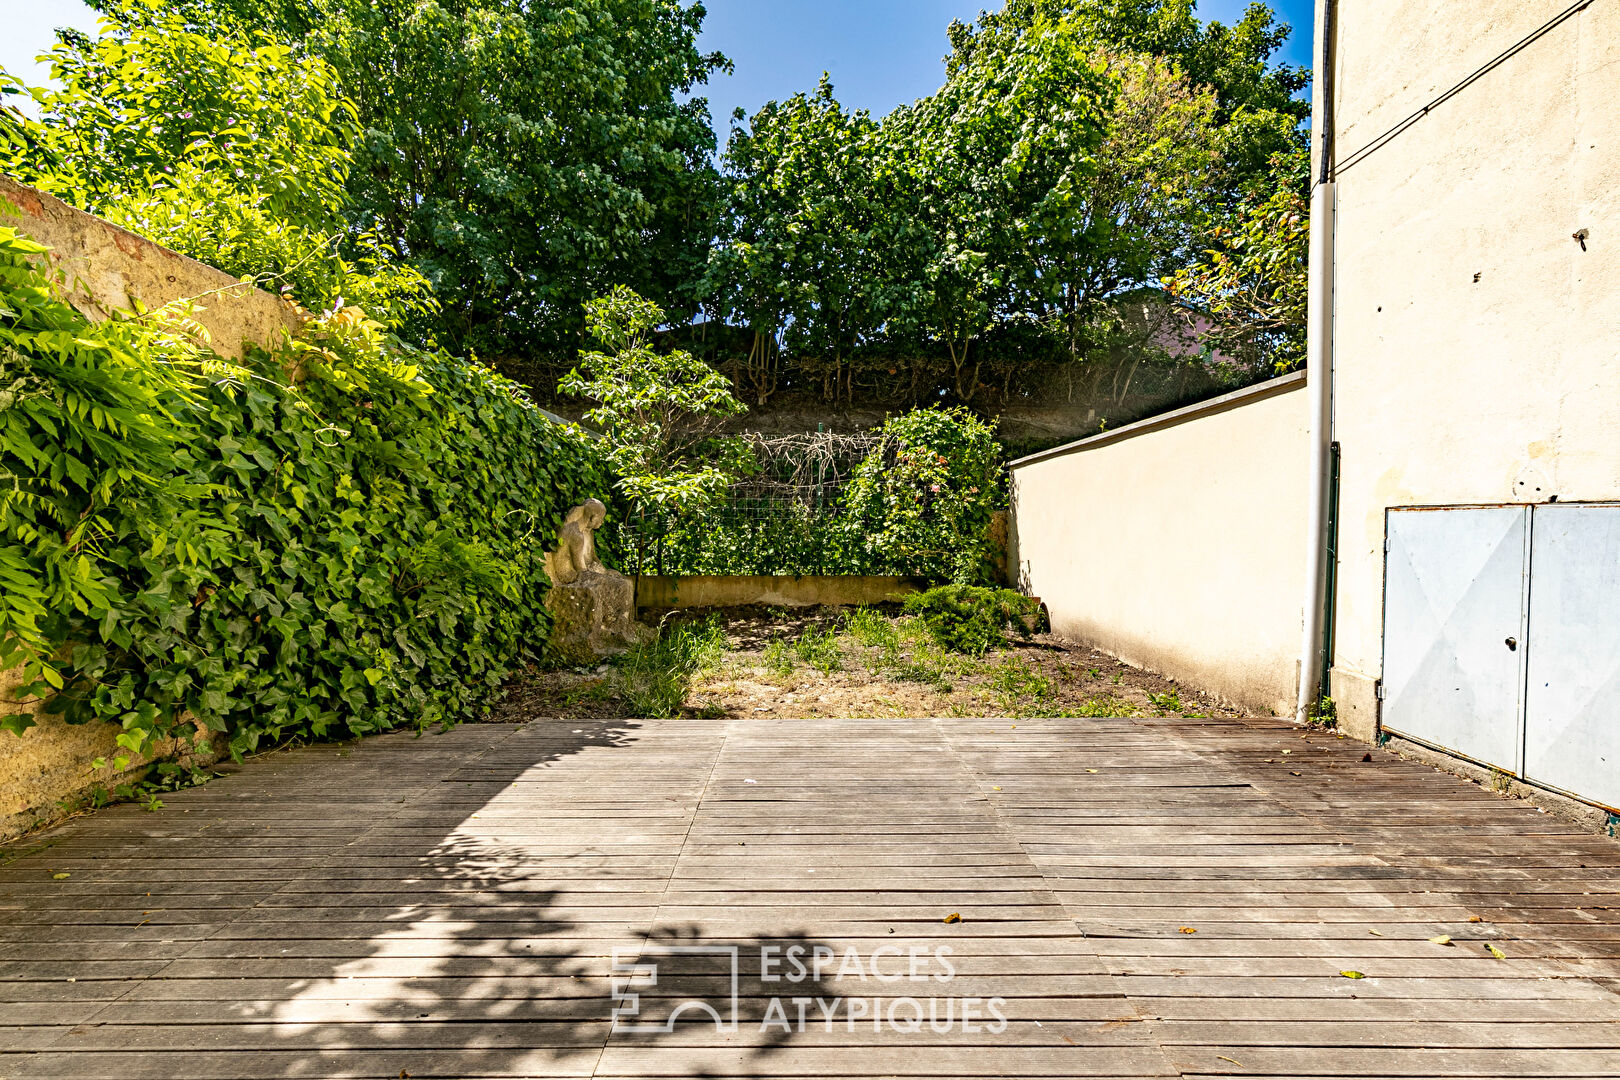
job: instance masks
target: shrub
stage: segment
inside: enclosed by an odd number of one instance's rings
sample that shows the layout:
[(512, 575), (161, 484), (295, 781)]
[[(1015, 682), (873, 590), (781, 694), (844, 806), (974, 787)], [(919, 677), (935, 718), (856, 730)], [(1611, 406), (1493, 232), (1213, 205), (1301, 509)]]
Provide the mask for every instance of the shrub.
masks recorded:
[(989, 529), (1000, 483), (1000, 452), (991, 427), (965, 408), (915, 410), (884, 422), (883, 444), (862, 462), (844, 494), (848, 527), (865, 564), (858, 572), (912, 574), (943, 582), (982, 584), (991, 581), (993, 562)]
[[(205, 729), (223, 734), (234, 755), (294, 736), (339, 737), (474, 718), (512, 670), (535, 658), (547, 635), (543, 554), (568, 508), (585, 498), (609, 496), (607, 472), (583, 432), (548, 420), (514, 384), (475, 364), (406, 348), (352, 307), (313, 324), (292, 349), (307, 378), (299, 388), (282, 385), (285, 355), (258, 354), (240, 366), (225, 365), (157, 316), (90, 324), (28, 260), (45, 249), (0, 228), (0, 388), (0, 473), (11, 478), (0, 502), (0, 666), (24, 663), (27, 688), (71, 722), (113, 721), (125, 751), (139, 753), (155, 738)], [(20, 734), (33, 720), (15, 713), (0, 724)]]
[(908, 597), (905, 609), (920, 618), (940, 645), (951, 651), (977, 656), (1004, 643), (1006, 630), (1012, 630), (1025, 640), (1045, 627), (1044, 615), (1039, 601), (1006, 589), (994, 589), (963, 585), (947, 585)]

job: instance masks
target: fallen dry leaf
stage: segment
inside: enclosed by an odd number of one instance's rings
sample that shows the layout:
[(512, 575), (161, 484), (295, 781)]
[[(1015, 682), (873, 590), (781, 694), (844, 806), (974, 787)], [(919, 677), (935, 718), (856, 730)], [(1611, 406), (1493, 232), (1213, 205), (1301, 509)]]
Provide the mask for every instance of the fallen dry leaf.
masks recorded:
[(1427, 940), (1432, 943), (1444, 946), (1451, 946), (1455, 943), (1449, 935), (1439, 935), (1441, 936), (1432, 937)]
[(962, 920), (961, 914), (953, 912), (943, 918), (943, 923), (950, 924), (960, 923)]
[(1196, 928), (1186, 926), (1179, 928), (1179, 932), (1183, 934), (1196, 934), (1197, 932)]
[(53, 880), (64, 880), (71, 877), (70, 873), (63, 872), (61, 873), (52, 874)]
[(1484, 948), (1493, 956), (1499, 960), (1507, 960), (1507, 955), (1491, 943), (1485, 943)]
[(1376, 929), (1369, 928), (1368, 933), (1375, 936), (1384, 936), (1381, 932)]
[(1348, 979), (1357, 980), (1365, 978), (1365, 974), (1358, 971), (1350, 970), (1340, 971), (1341, 976)]

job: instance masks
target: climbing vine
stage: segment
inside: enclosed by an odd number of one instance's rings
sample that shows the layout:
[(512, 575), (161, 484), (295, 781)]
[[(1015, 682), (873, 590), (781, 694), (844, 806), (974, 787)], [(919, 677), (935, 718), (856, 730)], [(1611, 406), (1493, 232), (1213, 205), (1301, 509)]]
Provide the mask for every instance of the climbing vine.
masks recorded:
[[(543, 549), (568, 507), (588, 496), (610, 498), (606, 469), (584, 433), (545, 418), (516, 385), (476, 364), (404, 346), (356, 307), (338, 308), (277, 350), (228, 365), (205, 348), (183, 307), (92, 324), (63, 300), (59, 285), (33, 263), (46, 249), (0, 227), (0, 667), (24, 667), (23, 700), (74, 722), (112, 721), (125, 752), (137, 754), (159, 737), (221, 733), (233, 755), (293, 736), (339, 736), (455, 722), (474, 716), (510, 673), (545, 641)], [(13, 702), (0, 704), (0, 725), (20, 735), (34, 720)]]

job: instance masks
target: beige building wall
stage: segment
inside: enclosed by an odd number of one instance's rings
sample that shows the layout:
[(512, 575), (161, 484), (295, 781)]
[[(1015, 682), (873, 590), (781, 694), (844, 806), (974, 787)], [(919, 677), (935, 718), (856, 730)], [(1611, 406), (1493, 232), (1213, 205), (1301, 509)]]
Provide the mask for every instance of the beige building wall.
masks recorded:
[[(222, 355), (239, 359), (247, 342), (270, 346), (302, 323), (295, 309), (269, 293), (236, 283), (233, 277), (68, 206), (59, 200), (0, 176), (0, 199), (17, 209), (17, 215), (0, 211), (0, 225), (11, 226), (51, 249), (44, 259), (63, 274), (66, 293), (77, 310), (96, 321), (118, 310), (131, 310), (137, 300), (151, 310), (178, 299), (198, 298), (194, 318), (209, 331), (211, 348)], [(32, 701), (16, 694), (19, 671), (0, 671), (0, 711), (36, 714), (37, 725), (20, 737), (0, 731), (0, 843), (60, 815), (97, 784), (111, 788), (125, 776), (110, 763), (121, 751), (113, 740), (119, 729), (104, 723), (70, 726), (53, 717), (39, 715)], [(191, 748), (166, 744), (130, 764), (131, 772), (154, 759), (173, 757)], [(201, 758), (214, 761), (219, 754), (204, 749)], [(97, 769), (92, 763), (104, 757), (109, 763)]]
[[(1338, 175), (1334, 436), (1343, 446), (1336, 661), (1332, 687), (1345, 729), (1365, 738), (1376, 730), (1375, 680), (1381, 676), (1385, 511), (1391, 506), (1620, 499), (1620, 5), (1600, 2), (1577, 14)], [(1337, 4), (1335, 103), (1339, 163), (1567, 8), (1567, 0), (1367, 0)]]
[(1013, 463), (1013, 565), (1021, 587), (1047, 602), (1054, 631), (1266, 714), (1292, 715), (1302, 621), (1308, 437), (1305, 378), (1303, 372)]

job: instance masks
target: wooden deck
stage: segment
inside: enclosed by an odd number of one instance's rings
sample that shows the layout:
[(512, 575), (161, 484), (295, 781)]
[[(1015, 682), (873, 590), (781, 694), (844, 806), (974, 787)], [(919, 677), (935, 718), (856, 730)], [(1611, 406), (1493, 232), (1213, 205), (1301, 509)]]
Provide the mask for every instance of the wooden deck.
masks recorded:
[[(1273, 721), (684, 721), (486, 726), (271, 755), (148, 814), (127, 806), (59, 828), (0, 868), (0, 1078), (451, 1077), (1620, 1077), (1620, 846), (1421, 766)], [(689, 1012), (668, 1031), (612, 1030), (614, 960), (658, 964), (658, 978), (622, 986), (620, 1026), (659, 1025), (682, 1000), (702, 1000), (730, 1016), (732, 946), (737, 946), (737, 1030)], [(819, 982), (762, 978), (760, 949), (797, 947), (829, 958)]]

